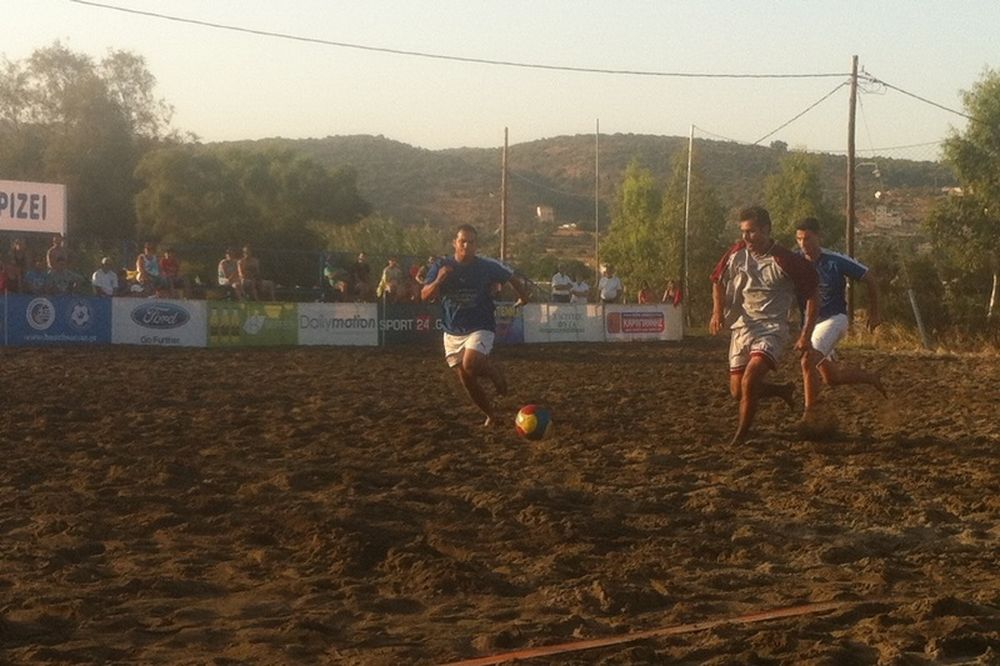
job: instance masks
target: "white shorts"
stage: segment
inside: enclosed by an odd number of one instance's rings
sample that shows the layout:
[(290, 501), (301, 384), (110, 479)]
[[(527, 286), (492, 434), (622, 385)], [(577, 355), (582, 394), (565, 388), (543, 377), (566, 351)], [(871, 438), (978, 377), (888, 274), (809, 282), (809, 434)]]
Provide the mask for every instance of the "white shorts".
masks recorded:
[(494, 332), (486, 330), (480, 330), (464, 335), (455, 335), (445, 332), (443, 338), (446, 361), (450, 367), (456, 367), (461, 364), (465, 349), (470, 349), (487, 356), (492, 352), (495, 336)]
[(787, 327), (778, 325), (759, 325), (752, 327), (743, 326), (732, 329), (729, 356), (730, 374), (740, 373), (744, 370), (753, 356), (763, 356), (770, 364), (775, 369), (789, 341), (789, 335)]
[(810, 341), (813, 348), (823, 356), (823, 360), (829, 359), (836, 360), (835, 346), (847, 333), (849, 324), (847, 316), (843, 314), (836, 314), (818, 323), (815, 327)]

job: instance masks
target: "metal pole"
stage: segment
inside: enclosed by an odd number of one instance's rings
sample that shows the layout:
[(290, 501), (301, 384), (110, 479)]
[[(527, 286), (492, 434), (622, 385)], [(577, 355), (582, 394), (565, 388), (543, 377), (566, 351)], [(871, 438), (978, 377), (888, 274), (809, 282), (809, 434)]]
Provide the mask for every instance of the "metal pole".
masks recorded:
[(595, 207), (594, 211), (595, 227), (595, 270), (596, 272), (595, 285), (599, 283), (601, 275), (600, 260), (600, 225), (599, 202), (599, 142), (600, 132), (599, 119), (597, 119), (595, 133), (595, 189), (594, 198)]
[(501, 261), (506, 261), (507, 257), (507, 240), (506, 236), (507, 228), (507, 201), (508, 149), (508, 127), (504, 128), (504, 145), (502, 157), (501, 203), (500, 247), (499, 252), (499, 257)]
[(681, 289), (681, 293), (685, 301), (685, 312), (690, 313), (689, 264), (689, 229), (690, 207), (690, 196), (692, 177), (694, 125), (692, 124), (690, 130), (688, 152), (686, 189), (685, 196), (684, 235), (682, 264)]
[[(857, 91), (858, 55), (852, 57), (852, 69), (850, 94), (848, 128), (846, 206), (846, 250), (848, 256), (854, 257), (855, 251), (854, 245), (855, 239), (855, 127)], [(848, 282), (847, 290), (848, 320), (853, 323), (854, 313), (854, 291)]]

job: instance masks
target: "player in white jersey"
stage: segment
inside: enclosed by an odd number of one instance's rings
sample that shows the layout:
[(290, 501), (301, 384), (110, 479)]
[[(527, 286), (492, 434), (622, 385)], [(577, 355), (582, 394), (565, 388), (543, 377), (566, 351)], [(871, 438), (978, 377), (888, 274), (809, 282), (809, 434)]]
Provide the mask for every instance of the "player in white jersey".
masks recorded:
[(742, 240), (727, 251), (713, 271), (713, 310), (709, 330), (714, 336), (727, 326), (732, 331), (729, 356), (730, 392), (739, 403), (739, 422), (731, 444), (745, 443), (761, 398), (780, 397), (792, 408), (792, 384), (775, 384), (766, 382), (767, 374), (776, 367), (790, 338), (788, 323), (789, 313), (798, 296), (805, 301), (804, 323), (794, 348), (801, 354), (808, 353), (817, 313), (817, 274), (811, 264), (803, 258), (776, 244), (770, 235), (771, 221), (768, 212), (757, 205), (740, 211), (739, 226)]

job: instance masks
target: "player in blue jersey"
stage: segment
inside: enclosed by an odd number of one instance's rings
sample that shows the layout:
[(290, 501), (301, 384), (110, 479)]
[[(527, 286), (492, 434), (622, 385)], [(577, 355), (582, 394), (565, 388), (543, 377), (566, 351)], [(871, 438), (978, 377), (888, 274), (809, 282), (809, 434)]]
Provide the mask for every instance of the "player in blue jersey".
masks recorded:
[(879, 375), (838, 361), (835, 351), (836, 344), (846, 335), (848, 328), (847, 305), (845, 296), (847, 279), (859, 281), (867, 286), (869, 304), (867, 328), (873, 331), (881, 322), (878, 288), (873, 273), (863, 264), (847, 256), (822, 248), (819, 223), (815, 218), (808, 217), (796, 224), (796, 240), (802, 255), (815, 266), (819, 277), (819, 307), (816, 326), (813, 330), (810, 351), (802, 357), (803, 386), (805, 409), (803, 421), (807, 422), (818, 405), (820, 377), (827, 386), (850, 384), (869, 384), (886, 396)]
[(444, 341), (445, 357), (449, 366), (455, 368), (462, 384), (475, 404), (487, 416), (484, 425), (489, 426), (496, 422), (492, 404), (479, 382), (480, 377), (492, 381), (498, 395), (504, 395), (507, 391), (506, 381), (500, 367), (490, 359), (496, 329), (493, 296), (496, 286), (509, 282), (519, 297), (516, 306), (524, 305), (530, 298), (524, 283), (510, 268), (498, 261), (477, 256), (477, 230), (468, 224), (458, 227), (453, 243), (454, 255), (437, 261), (428, 271), (421, 293), (422, 300), (440, 299), (443, 308)]

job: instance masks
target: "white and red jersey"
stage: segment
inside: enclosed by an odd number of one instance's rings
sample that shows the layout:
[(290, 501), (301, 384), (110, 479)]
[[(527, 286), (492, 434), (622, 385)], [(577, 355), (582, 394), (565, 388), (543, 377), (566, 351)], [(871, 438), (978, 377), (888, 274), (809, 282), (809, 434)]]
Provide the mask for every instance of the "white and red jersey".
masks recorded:
[(809, 261), (772, 241), (771, 249), (757, 256), (751, 252), (745, 242), (741, 241), (729, 249), (718, 263), (711, 276), (712, 281), (724, 284), (726, 288), (726, 322), (731, 328), (748, 327), (771, 324), (781, 327), (786, 327), (790, 310), (799, 296), (803, 301), (815, 293), (818, 283), (817, 271)]

